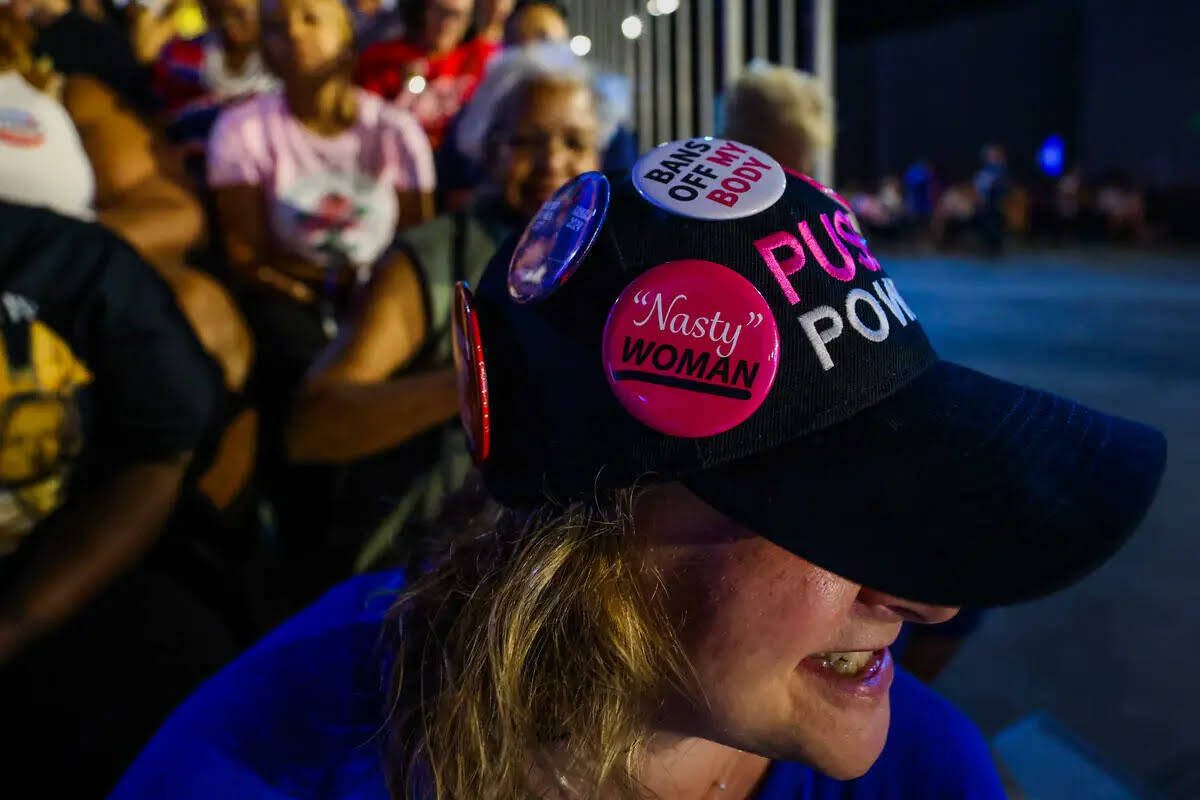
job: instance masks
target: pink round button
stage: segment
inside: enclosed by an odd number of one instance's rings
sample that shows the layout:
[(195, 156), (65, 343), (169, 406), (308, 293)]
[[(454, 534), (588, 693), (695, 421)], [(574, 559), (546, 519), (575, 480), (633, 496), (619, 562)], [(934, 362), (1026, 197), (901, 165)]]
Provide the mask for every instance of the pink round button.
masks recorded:
[(602, 355), (609, 383), (623, 407), (646, 426), (669, 435), (686, 438), (713, 436), (735, 427), (756, 411), (770, 392), (779, 366), (779, 337), (776, 322), (765, 299), (748, 280), (733, 270), (712, 262), (689, 259), (665, 263), (648, 270), (627, 286), (611, 309), (605, 328)]

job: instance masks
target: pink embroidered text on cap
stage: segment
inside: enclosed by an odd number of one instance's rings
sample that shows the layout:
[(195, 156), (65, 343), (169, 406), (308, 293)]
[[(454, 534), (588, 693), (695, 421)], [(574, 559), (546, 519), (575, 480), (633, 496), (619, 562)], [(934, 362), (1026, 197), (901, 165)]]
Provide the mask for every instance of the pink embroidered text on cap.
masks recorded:
[(776, 322), (764, 298), (746, 278), (724, 266), (703, 260), (679, 260), (652, 267), (627, 286), (611, 309), (605, 329), (602, 355), (609, 383), (622, 406), (644, 425), (669, 435), (688, 438), (712, 436), (728, 430), (746, 420), (762, 404), (775, 380), (779, 356), (779, 336)]
[(787, 182), (782, 168), (772, 157), (757, 149), (731, 140), (706, 137), (664, 143), (642, 156), (632, 170), (634, 186), (641, 196), (662, 209), (688, 217), (710, 220), (729, 220), (752, 216), (772, 206), (782, 195)]

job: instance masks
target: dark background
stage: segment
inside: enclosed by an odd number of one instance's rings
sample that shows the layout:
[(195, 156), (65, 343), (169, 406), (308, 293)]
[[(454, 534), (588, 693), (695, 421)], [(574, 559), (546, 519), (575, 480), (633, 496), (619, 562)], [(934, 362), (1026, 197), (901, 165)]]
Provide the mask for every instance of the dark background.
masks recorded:
[[(1094, 172), (1121, 171), (1142, 185), (1158, 188), (1200, 185), (1200, 67), (1197, 62), (1200, 3), (1180, 0), (1043, 0), (1029, 3), (838, 3), (839, 39), (836, 80), (838, 109), (837, 184), (842, 186), (901, 171), (920, 157), (930, 157), (950, 179), (967, 177), (978, 163), (980, 145), (991, 140), (1005, 144), (1015, 173), (1033, 173), (1036, 150), (1050, 133), (1066, 140), (1066, 168), (1081, 162)], [(880, 14), (890, 4), (901, 8)]]

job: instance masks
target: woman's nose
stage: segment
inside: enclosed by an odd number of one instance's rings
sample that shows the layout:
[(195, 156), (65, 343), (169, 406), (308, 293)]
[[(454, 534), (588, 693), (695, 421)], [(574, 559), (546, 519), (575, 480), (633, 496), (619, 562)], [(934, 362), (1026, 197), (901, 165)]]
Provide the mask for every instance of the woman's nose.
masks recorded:
[(548, 172), (554, 174), (565, 169), (569, 152), (567, 147), (555, 138), (551, 138), (540, 151), (540, 166)]
[(302, 30), (304, 23), (302, 19), (299, 15), (290, 15), (286, 21), (285, 30), (289, 43), (294, 44), (301, 39), (303, 35)]
[(907, 621), (922, 624), (935, 624), (948, 621), (958, 613), (960, 608), (922, 603), (902, 598), (863, 586), (860, 590), (858, 601), (867, 605), (888, 611)]

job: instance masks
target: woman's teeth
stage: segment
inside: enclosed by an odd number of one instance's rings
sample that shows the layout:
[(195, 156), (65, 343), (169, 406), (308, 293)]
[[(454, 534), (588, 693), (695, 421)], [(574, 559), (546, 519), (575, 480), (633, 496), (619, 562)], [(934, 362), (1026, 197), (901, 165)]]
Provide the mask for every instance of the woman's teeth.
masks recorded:
[(873, 659), (874, 651), (852, 651), (850, 652), (833, 652), (818, 654), (812, 657), (819, 661), (824, 668), (831, 669), (840, 675), (847, 676), (852, 676), (862, 671)]

